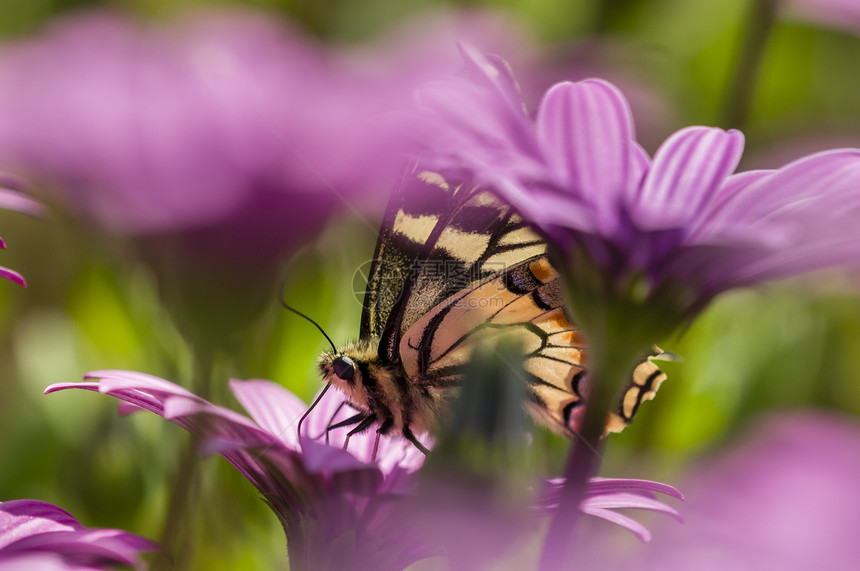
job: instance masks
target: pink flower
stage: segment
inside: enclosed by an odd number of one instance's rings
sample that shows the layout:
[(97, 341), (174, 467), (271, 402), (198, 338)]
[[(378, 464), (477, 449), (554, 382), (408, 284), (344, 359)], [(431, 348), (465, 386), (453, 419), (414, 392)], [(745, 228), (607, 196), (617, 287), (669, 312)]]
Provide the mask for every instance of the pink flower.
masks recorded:
[(337, 57), (299, 34), (258, 16), (238, 13), (194, 17), (171, 27), (149, 27), (111, 16), (92, 14), (60, 22), (39, 37), (8, 46), (0, 56), (0, 161), (52, 183), (44, 187), (80, 216), (104, 229), (130, 235), (155, 234), (187, 229), (221, 228), (250, 250), (252, 245), (283, 249), (308, 240), (332, 211), (348, 207), (340, 201), (360, 205), (383, 192), (398, 170), (398, 135), (381, 129), (373, 117), (405, 103), (406, 92), (339, 62)]
[(860, 29), (860, 5), (854, 0), (782, 0), (785, 5), (787, 15), (810, 21), (818, 22), (857, 33)]
[[(4, 176), (0, 172), (0, 208), (21, 212), (33, 215), (39, 215), (42, 211), (41, 205), (27, 196), (15, 189), (17, 185), (13, 178)], [(0, 277), (10, 280), (26, 288), (26, 281), (19, 273), (7, 268), (0, 266)], [(0, 248), (5, 249), (7, 244), (0, 237)]]
[(740, 437), (737, 445), (694, 464), (682, 478), (685, 482), (684, 526), (666, 526), (655, 523), (654, 541), (647, 545), (630, 545), (628, 549), (618, 549), (619, 538), (611, 535), (588, 537), (588, 553), (582, 553), (583, 565), (618, 571), (632, 568), (654, 571), (738, 569), (742, 571), (764, 569), (802, 570), (815, 568), (847, 570), (855, 568), (860, 552), (855, 532), (860, 524), (860, 491), (856, 488), (860, 474), (860, 428), (854, 418), (841, 418), (814, 412), (796, 412), (776, 415), (753, 425)]
[[(231, 381), (231, 389), (251, 418), (210, 403), (164, 379), (129, 371), (95, 371), (85, 376), (96, 381), (54, 384), (46, 389), (46, 394), (75, 387), (100, 392), (122, 399), (124, 412), (142, 408), (154, 412), (202, 438), (204, 450), (221, 454), (257, 488), (284, 525), (291, 563), (299, 568), (340, 568), (362, 561), (369, 569), (398, 569), (440, 552), (440, 546), (421, 531), (422, 514), (413, 513), (414, 503), (406, 502), (415, 486), (413, 475), (424, 463), (424, 455), (400, 436), (381, 436), (374, 462), (375, 432), (354, 435), (347, 450), (340, 448), (347, 427), (330, 431), (330, 445), (325, 443), (325, 428), (350, 415), (341, 394), (333, 391), (325, 395), (303, 422), (301, 435), (297, 425), (306, 408), (302, 401), (277, 384), (265, 380)], [(676, 515), (673, 509), (653, 498), (654, 491), (681, 497), (675, 488), (652, 482), (600, 479), (592, 482), (581, 511), (619, 524), (646, 541), (649, 534), (640, 524), (611, 510), (622, 508), (646, 509)], [(475, 532), (464, 522), (451, 521), (451, 530), (466, 543)], [(550, 485), (540, 502), (543, 510), (552, 510), (554, 486)], [(425, 434), (421, 439), (432, 446)]]
[(533, 121), (523, 108), (512, 77), (498, 61), (465, 51), (470, 79), (434, 84), (421, 93), (427, 122), (437, 129), (424, 159), (433, 165), (470, 178), (495, 190), (547, 236), (565, 261), (577, 250), (599, 269), (610, 289), (663, 297), (659, 300), (683, 313), (697, 312), (716, 294), (731, 288), (860, 259), (860, 241), (856, 232), (860, 218), (860, 149), (841, 149), (808, 156), (776, 170), (735, 173), (745, 142), (739, 131), (690, 126), (670, 136), (651, 159), (636, 142), (632, 116), (625, 97), (614, 86), (600, 79), (558, 84), (547, 91)]
[[(123, 400), (126, 411), (142, 408), (160, 415), (201, 438), (206, 451), (219, 453), (251, 482), (278, 516), (286, 531), (291, 563), (299, 568), (335, 568), (359, 560), (380, 569), (399, 569), (428, 554), (422, 538), (410, 534), (409, 528), (397, 524), (401, 515), (395, 508), (411, 486), (408, 475), (423, 463), (423, 455), (401, 437), (382, 437), (374, 464), (370, 461), (375, 438), (367, 434), (355, 435), (348, 451), (340, 448), (344, 430), (334, 430), (330, 435), (334, 447), (317, 440), (339, 410), (346, 414), (341, 396), (327, 395), (308, 417), (299, 436), (298, 421), (307, 408), (302, 401), (275, 383), (263, 380), (231, 381), (231, 390), (252, 418), (212, 404), (168, 381), (145, 374), (125, 371), (96, 371), (85, 376), (99, 381), (57, 384), (47, 388), (46, 393), (69, 388), (81, 388), (105, 393)], [(329, 544), (336, 544), (338, 549), (326, 549)]]
[(117, 565), (127, 565), (139, 568), (144, 565), (138, 556), (142, 552), (158, 550), (156, 544), (144, 538), (124, 531), (112, 529), (86, 528), (67, 512), (51, 504), (35, 500), (0, 501), (0, 567), (7, 570), (38, 569), (42, 570), (113, 569)]

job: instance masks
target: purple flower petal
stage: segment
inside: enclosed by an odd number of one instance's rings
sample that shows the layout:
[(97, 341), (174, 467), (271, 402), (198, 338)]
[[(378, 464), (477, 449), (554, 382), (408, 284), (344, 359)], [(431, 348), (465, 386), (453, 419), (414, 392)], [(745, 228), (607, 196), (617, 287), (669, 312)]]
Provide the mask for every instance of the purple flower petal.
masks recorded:
[(467, 72), (490, 90), (498, 94), (514, 114), (524, 114), (525, 111), (516, 82), (506, 61), (496, 56), (488, 55), (483, 55), (472, 46), (459, 45), (460, 51), (467, 68)]
[(853, 207), (860, 203), (860, 196), (855, 192), (860, 174), (860, 150), (845, 149), (822, 152), (795, 161), (726, 196), (720, 203), (720, 208), (711, 214), (710, 223), (719, 228), (742, 219), (754, 221), (792, 217), (810, 216), (808, 208), (817, 206), (834, 207), (841, 204), (845, 207)]
[(7, 557), (3, 557), (2, 563), (4, 571), (31, 571), (35, 570), (44, 571), (91, 571), (99, 568), (88, 565), (71, 564), (64, 560), (60, 555), (48, 553), (20, 553)]
[(547, 167), (564, 185), (565, 191), (576, 196), (590, 196), (596, 218), (596, 227), (608, 232), (614, 232), (617, 220), (613, 213), (633, 182), (632, 177), (636, 173), (631, 167), (631, 144), (635, 140), (631, 112), (625, 99), (615, 87), (601, 80), (588, 80), (576, 83), (559, 83), (547, 92), (540, 106), (536, 121), (536, 132), (547, 162)]
[(297, 421), (305, 411), (307, 407), (300, 399), (279, 385), (270, 381), (262, 380), (230, 380), (230, 387), (239, 402), (257, 424), (263, 429), (276, 436), (289, 447), (294, 449), (298, 448)]
[[(658, 492), (675, 498), (680, 500), (684, 500), (684, 496), (679, 490), (672, 486), (664, 483), (647, 480), (635, 479), (611, 478), (601, 478), (597, 477), (589, 480), (588, 493), (593, 494), (620, 492), (627, 492), (634, 493), (638, 491), (645, 492)], [(560, 484), (560, 479), (556, 481)]]
[(37, 216), (44, 214), (44, 208), (42, 204), (20, 192), (0, 186), (0, 208), (11, 210)]
[(641, 228), (652, 229), (688, 225), (700, 215), (714, 200), (725, 179), (732, 174), (740, 159), (743, 148), (743, 135), (737, 131), (727, 131), (702, 127), (690, 127), (675, 133), (659, 148), (639, 192), (635, 210), (636, 222)]
[[(531, 122), (516, 95), (514, 84), (507, 66), (494, 58), (478, 55), (471, 48), (463, 47), (462, 52), (470, 77), (428, 84), (416, 94), (416, 101), (423, 111), (421, 127), (416, 131), (438, 152), (421, 154), (422, 163), (432, 169), (456, 170), (460, 167), (480, 164), (487, 168), (475, 172), (477, 181), (487, 183), (500, 180), (494, 169), (501, 169), (520, 176), (539, 172), (542, 159), (538, 142), (531, 133)], [(512, 157), (517, 159), (513, 164), (505, 160)]]
[(860, 554), (856, 531), (860, 525), (860, 494), (856, 486), (860, 473), (860, 431), (855, 418), (843, 418), (812, 412), (796, 412), (772, 417), (753, 426), (738, 438), (738, 444), (697, 463), (687, 471), (685, 488), (688, 498), (683, 510), (685, 525), (656, 520), (653, 527), (654, 537), (649, 545), (632, 545), (628, 550), (606, 551), (614, 544), (597, 539), (590, 544), (602, 546), (596, 553), (582, 553), (587, 566), (613, 570), (638, 569), (660, 571), (743, 569), (853, 569)]
[(13, 555), (24, 552), (48, 552), (67, 556), (73, 560), (85, 558), (94, 562), (103, 562), (118, 563), (133, 566), (138, 562), (137, 554), (143, 551), (154, 551), (158, 546), (152, 542), (120, 530), (98, 529), (81, 529), (79, 530), (46, 532), (24, 538), (7, 546), (0, 555)]
[(320, 231), (326, 221), (339, 210), (359, 211), (381, 205), (403, 165), (404, 141), (414, 130), (406, 120), (381, 122), (380, 116), (409, 108), (415, 84), (441, 72), (440, 58), (411, 66), (378, 65), (386, 59), (364, 60), (354, 53), (323, 46), (273, 18), (246, 10), (232, 13), (198, 13), (164, 26), (98, 12), (57, 20), (37, 36), (8, 43), (0, 57), (0, 165), (39, 181), (39, 191), (52, 194), (52, 200), (97, 230), (136, 238), (145, 253), (166, 243), (152, 239), (167, 236), (170, 248), (211, 272), (222, 271), (221, 262), (228, 256), (246, 270), (270, 270)]
[(332, 485), (332, 489), (341, 492), (349, 492), (361, 495), (368, 495), (378, 490), (383, 481), (383, 474), (376, 466), (361, 461), (347, 451), (319, 443), (311, 439), (302, 437), (301, 442), (304, 465), (310, 474), (320, 474), (325, 476)]
[[(278, 385), (264, 381), (231, 381), (238, 398), (260, 419), (260, 424), (234, 411), (214, 405), (163, 379), (140, 373), (111, 370), (89, 373), (85, 378), (100, 378), (98, 382), (65, 383), (48, 386), (46, 393), (72, 388), (99, 391), (160, 415), (203, 439), (202, 451), (219, 453), (253, 484), (280, 518), (290, 542), (310, 545), (346, 535), (351, 538), (341, 551), (356, 557), (384, 558), (391, 556), (408, 564), (414, 561), (409, 554), (424, 554), (423, 540), (413, 537), (401, 548), (395, 543), (376, 554), (366, 545), (365, 538), (385, 542), (409, 533), (392, 524), (392, 517), (400, 517), (399, 512), (374, 516), (374, 511), (399, 497), (408, 486), (407, 469), (412, 461), (408, 455), (398, 455), (403, 450), (399, 442), (391, 444), (387, 435), (381, 438), (378, 453), (380, 463), (387, 466), (385, 471), (369, 461), (370, 451), (356, 455), (337, 446), (330, 446), (304, 436), (300, 440), (300, 448), (293, 446), (290, 436), (284, 438), (282, 422), (289, 424), (304, 410), (299, 401)], [(316, 428), (327, 427), (332, 414), (318, 407), (307, 419)], [(341, 412), (343, 399), (341, 395), (326, 406)], [(357, 527), (362, 519), (374, 520), (374, 527)], [(314, 561), (326, 561), (326, 553), (312, 556)], [(368, 435), (355, 435), (358, 444)], [(280, 404), (291, 410), (276, 410)]]
[(854, 235), (860, 213), (860, 150), (835, 150), (806, 157), (768, 174), (758, 176), (751, 182), (724, 194), (719, 204), (703, 223), (696, 241), (727, 242), (744, 239), (749, 243), (754, 241), (767, 250), (748, 261), (739, 255), (733, 267), (724, 264), (723, 280), (743, 284), (816, 269), (856, 259), (860, 256), (860, 245)]
[[(345, 404), (343, 395), (335, 390), (330, 390), (322, 399), (314, 410), (309, 414), (303, 427), (303, 434), (313, 439), (320, 439), (328, 433), (329, 442), (335, 446), (343, 445), (347, 433), (353, 428), (348, 426), (328, 431), (329, 426), (345, 420), (356, 413), (355, 409)], [(412, 443), (399, 436), (391, 435), (379, 439), (376, 461), (379, 468), (384, 474), (389, 475), (398, 467), (413, 472), (423, 465), (425, 457)], [(349, 444), (349, 453), (364, 462), (371, 463), (373, 450), (376, 445), (376, 434), (372, 429), (351, 437)], [(429, 435), (419, 433), (418, 438), (428, 447), (432, 447), (433, 441)]]
[(53, 565), (65, 564), (61, 569), (84, 568), (102, 569), (118, 564), (137, 566), (140, 562), (138, 555), (144, 551), (153, 551), (159, 549), (156, 544), (146, 539), (124, 531), (112, 529), (87, 529), (67, 512), (51, 504), (34, 500), (18, 500), (0, 503), (0, 565), (6, 568), (8, 562), (20, 565), (26, 562), (33, 564), (44, 562)]
[(50, 503), (34, 500), (15, 500), (13, 501), (0, 502), (0, 551), (11, 543), (26, 537), (52, 531), (65, 531), (85, 529), (70, 513)]
[[(43, 208), (41, 204), (22, 193), (10, 188), (5, 188), (4, 184), (8, 182), (4, 180), (3, 173), (0, 173), (0, 208), (21, 212), (36, 216), (43, 214)], [(15, 282), (23, 287), (27, 287), (26, 281), (21, 274), (10, 269), (0, 266), (0, 278), (6, 279)], [(6, 249), (6, 244), (0, 237), (0, 249)]]
[(620, 513), (607, 509), (584, 506), (582, 509), (583, 513), (602, 519), (626, 529), (635, 535), (641, 542), (646, 543), (651, 541), (652, 536), (650, 532), (646, 527), (630, 517)]
[(682, 522), (682, 518), (678, 511), (662, 502), (639, 494), (623, 493), (614, 493), (612, 494), (602, 494), (594, 495), (585, 499), (582, 506), (584, 512), (586, 508), (605, 509), (644, 509), (671, 516)]
[(784, 0), (782, 12), (788, 16), (821, 23), (850, 31), (856, 34), (860, 33), (860, 5), (854, 0)]
[[(249, 446), (265, 445), (280, 442), (277, 437), (262, 429), (246, 417), (232, 410), (217, 406), (196, 397), (190, 398), (183, 396), (171, 396), (164, 399), (162, 416), (166, 419), (174, 422), (203, 438), (216, 438), (227, 436), (239, 438)], [(205, 420), (200, 424), (194, 423), (193, 418), (199, 416), (205, 416)]]
[[(677, 510), (655, 498), (655, 493), (661, 493), (683, 500), (683, 495), (675, 488), (669, 485), (652, 481), (631, 479), (593, 478), (588, 481), (586, 496), (579, 507), (583, 513), (604, 519), (627, 529), (644, 542), (650, 541), (650, 532), (643, 526), (628, 516), (611, 511), (617, 509), (642, 509), (664, 514), (681, 521), (681, 517)], [(552, 511), (558, 508), (558, 495), (564, 484), (564, 479), (557, 478), (546, 481), (540, 500), (540, 504), (544, 510)]]
[(10, 269), (0, 266), (0, 278), (6, 279), (15, 282), (23, 287), (27, 287), (26, 281), (21, 274)]
[(678, 131), (659, 148), (652, 163), (633, 139), (633, 129), (627, 102), (617, 89), (599, 80), (557, 84), (546, 93), (533, 126), (524, 128), (524, 114), (503, 95), (504, 89), (487, 90), (485, 79), (470, 86), (437, 84), (435, 99), (442, 102), (450, 92), (456, 108), (468, 110), (454, 121), (450, 109), (440, 102), (426, 120), (435, 122), (441, 135), (427, 144), (435, 152), (425, 159), (448, 167), (452, 175), (489, 187), (509, 202), (526, 220), (540, 229), (560, 257), (581, 251), (600, 272), (599, 283), (614, 295), (629, 295), (631, 283), (638, 283), (635, 303), (654, 303), (667, 308), (666, 315), (689, 317), (702, 309), (714, 296), (727, 289), (792, 274), (860, 260), (860, 150), (838, 150), (807, 157), (778, 170), (733, 175), (743, 150), (743, 136), (740, 132), (695, 126)]

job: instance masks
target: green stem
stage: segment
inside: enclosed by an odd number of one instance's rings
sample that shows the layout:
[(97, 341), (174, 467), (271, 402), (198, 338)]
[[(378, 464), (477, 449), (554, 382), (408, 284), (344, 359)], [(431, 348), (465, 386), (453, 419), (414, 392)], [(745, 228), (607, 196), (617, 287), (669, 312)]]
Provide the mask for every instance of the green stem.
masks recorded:
[(586, 495), (588, 480), (597, 474), (601, 461), (602, 439), (608, 414), (620, 387), (626, 383), (637, 360), (641, 354), (641, 349), (636, 342), (626, 342), (624, 330), (606, 323), (600, 334), (586, 335), (591, 349), (589, 369), (589, 390), (584, 418), (565, 469), (565, 483), (561, 491), (558, 506), (550, 524), (539, 566), (542, 571), (548, 571), (564, 567), (563, 562), (567, 561), (572, 535), (580, 514), (579, 507)]
[(602, 439), (610, 410), (622, 388), (628, 381), (637, 362), (667, 326), (661, 314), (648, 299), (638, 298), (635, 280), (620, 282), (611, 274), (606, 274), (592, 262), (586, 251), (576, 248), (565, 258), (557, 255), (558, 267), (565, 268), (566, 300), (589, 348), (587, 363), (588, 369), (584, 416), (565, 468), (565, 482), (560, 493), (558, 505), (550, 523), (539, 565), (540, 571), (547, 571), (567, 567), (571, 539), (580, 514), (580, 505), (585, 498), (589, 479), (597, 474), (601, 461)]
[[(193, 541), (191, 512), (196, 512), (200, 490), (200, 462), (197, 453), (198, 438), (191, 436), (184, 444), (179, 454), (176, 472), (172, 479), (169, 501), (160, 541), (163, 551), (156, 560), (155, 568), (177, 571), (189, 568), (193, 555)], [(194, 351), (194, 369), (192, 387), (194, 393), (204, 398), (208, 395), (212, 373), (212, 361), (209, 351)]]
[(727, 128), (744, 128), (749, 112), (758, 74), (773, 26), (777, 9), (777, 0), (753, 0), (742, 43), (738, 51), (737, 62), (733, 69), (726, 96), (721, 124)]

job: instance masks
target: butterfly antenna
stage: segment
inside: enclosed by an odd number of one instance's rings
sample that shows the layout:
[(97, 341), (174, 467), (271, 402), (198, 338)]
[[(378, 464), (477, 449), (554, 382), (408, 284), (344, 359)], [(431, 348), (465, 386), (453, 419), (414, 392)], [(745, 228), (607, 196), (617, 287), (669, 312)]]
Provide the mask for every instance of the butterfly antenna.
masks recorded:
[(316, 327), (330, 344), (334, 352), (337, 353), (337, 348), (333, 342), (320, 325), (307, 315), (287, 304), (284, 298), (284, 284), (282, 281), (281, 288), (281, 296), (279, 299), (279, 304), (287, 310), (292, 312), (305, 319)]

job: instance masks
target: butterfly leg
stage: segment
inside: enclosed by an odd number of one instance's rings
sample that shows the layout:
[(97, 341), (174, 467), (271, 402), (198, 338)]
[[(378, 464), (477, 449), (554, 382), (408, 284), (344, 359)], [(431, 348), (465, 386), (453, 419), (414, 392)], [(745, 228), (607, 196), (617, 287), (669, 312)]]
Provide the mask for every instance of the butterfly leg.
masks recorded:
[(379, 443), (381, 436), (381, 432), (377, 431), (374, 443), (372, 454), (371, 462), (375, 463), (378, 451)]
[(429, 454), (429, 450), (419, 441), (409, 427), (404, 427), (402, 432), (403, 436), (415, 446), (418, 450), (422, 452), (425, 456)]
[[(350, 426), (363, 421), (366, 417), (365, 413), (360, 412), (344, 420), (334, 424), (329, 425), (326, 430), (326, 444), (330, 443), (329, 442), (329, 435), (330, 431), (339, 428), (343, 427)], [(349, 438), (349, 434), (347, 440), (347, 442)]]
[(326, 429), (325, 436), (325, 441), (327, 445), (329, 442), (329, 435), (330, 431), (339, 428), (353, 425), (362, 421), (365, 417), (365, 413), (360, 412), (344, 420), (334, 424), (330, 424)]
[[(366, 429), (376, 421), (376, 417), (373, 415), (365, 415), (361, 413), (358, 415), (364, 418), (351, 430), (347, 434), (344, 442), (343, 449), (347, 451), (351, 436)], [(334, 426), (344, 425), (343, 422)], [(352, 420), (356, 417), (354, 417), (346, 420)]]
[[(325, 438), (325, 442), (328, 446), (329, 442), (329, 432), (334, 421), (334, 419), (339, 413), (343, 407), (346, 403), (346, 401), (342, 401), (338, 406), (333, 413), (330, 418), (324, 433)], [(324, 435), (322, 434), (318, 436), (315, 438), (318, 439)]]
[(387, 418), (376, 431), (376, 436), (373, 449), (371, 461), (375, 463), (378, 450), (379, 442), (382, 434), (386, 434), (390, 429), (393, 425), (393, 421), (391, 418)]
[(366, 413), (360, 412), (348, 418), (335, 424), (328, 426), (327, 430), (331, 430), (356, 424), (362, 421), (367, 417)]

